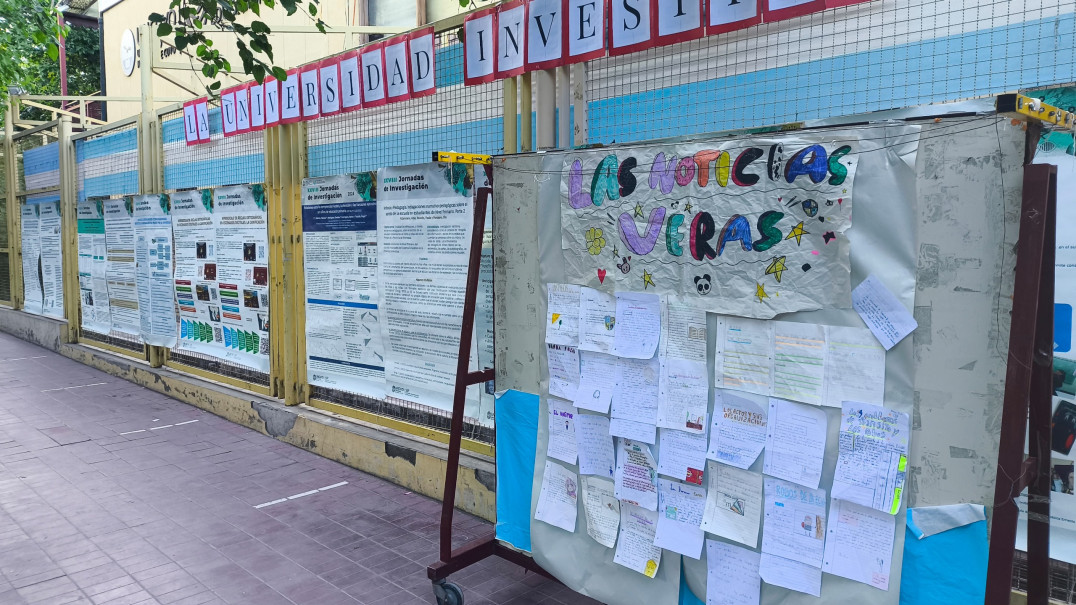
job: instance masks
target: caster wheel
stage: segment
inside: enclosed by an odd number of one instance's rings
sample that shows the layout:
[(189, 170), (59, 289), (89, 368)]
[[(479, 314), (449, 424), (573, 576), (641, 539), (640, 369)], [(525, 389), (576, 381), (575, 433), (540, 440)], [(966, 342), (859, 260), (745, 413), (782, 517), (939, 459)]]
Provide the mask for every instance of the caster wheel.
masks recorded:
[(464, 599), (461, 589), (453, 583), (441, 580), (440, 582), (434, 583), (433, 590), (438, 605), (464, 605)]

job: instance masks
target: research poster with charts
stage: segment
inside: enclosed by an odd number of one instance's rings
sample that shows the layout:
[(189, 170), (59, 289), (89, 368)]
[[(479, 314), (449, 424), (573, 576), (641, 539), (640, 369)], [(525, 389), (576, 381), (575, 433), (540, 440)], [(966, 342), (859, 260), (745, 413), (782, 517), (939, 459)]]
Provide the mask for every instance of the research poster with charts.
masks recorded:
[(21, 229), (21, 245), (24, 292), (23, 310), (31, 313), (42, 314), (42, 289), (40, 271), (40, 253), (41, 246), (39, 228), (39, 216), (40, 208), (38, 204), (25, 203), (20, 207)]
[(140, 331), (140, 316), (138, 306), (136, 275), (134, 225), (133, 212), (133, 197), (127, 197), (120, 199), (103, 200), (106, 246), (107, 286), (112, 330), (137, 337)]
[(82, 317), (81, 329), (107, 335), (111, 329), (107, 287), (107, 270), (105, 232), (103, 205), (101, 200), (89, 200), (77, 203), (78, 265), (80, 296), (80, 304)]
[[(379, 248), (378, 278), (383, 345), (385, 349), (388, 395), (445, 410), (451, 409), (467, 276), (473, 215), (474, 165), (432, 163), (403, 167), (381, 168), (378, 173), (377, 225)], [(476, 417), (482, 413), (472, 404), (467, 416)]]
[(39, 204), (39, 232), (42, 297), (42, 315), (62, 319), (64, 315), (63, 300), (62, 234), (60, 202), (44, 202)]
[(562, 247), (567, 282), (590, 287), (664, 294), (677, 303), (744, 317), (767, 319), (781, 313), (851, 305), (849, 246), (846, 230), (851, 226), (853, 183), (858, 157), (851, 142), (805, 136), (776, 139), (764, 138), (626, 149), (573, 152), (565, 157), (561, 182)]
[(134, 206), (135, 253), (136, 262), (138, 301), (140, 316), (140, 336), (145, 344), (172, 348), (176, 343), (176, 320), (175, 305), (172, 294), (173, 258), (172, 225), (168, 196), (163, 194), (133, 196)]
[(308, 382), (313, 385), (342, 390), (380, 399), (386, 396), (385, 359), (379, 315), (377, 205), (376, 173), (371, 172), (304, 179), (302, 217), (306, 312), (306, 345)]
[(223, 187), (214, 189), (213, 213), (216, 221), (215, 255), (223, 344), (214, 354), (239, 364), (261, 372), (269, 372), (269, 302), (268, 241), (266, 200), (262, 184)]
[(217, 285), (216, 238), (216, 224), (213, 209), (213, 191), (209, 189), (183, 191), (171, 195), (175, 263), (174, 276), (175, 302), (178, 309), (180, 327), (177, 348), (203, 354), (221, 356), (224, 344), (221, 316), (221, 303)]

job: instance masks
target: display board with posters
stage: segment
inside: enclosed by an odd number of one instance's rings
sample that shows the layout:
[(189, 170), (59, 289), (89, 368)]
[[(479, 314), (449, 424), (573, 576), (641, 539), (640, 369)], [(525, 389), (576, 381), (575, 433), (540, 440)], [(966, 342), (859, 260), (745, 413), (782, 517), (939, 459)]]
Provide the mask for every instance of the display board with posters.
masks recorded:
[(29, 197), (21, 207), (22, 264), (24, 288), (24, 311), (60, 319), (64, 318), (63, 299), (62, 253), (62, 237), (60, 203), (44, 198)]
[(106, 240), (104, 220), (103, 205), (101, 200), (87, 200), (77, 204), (78, 258), (79, 286), (80, 290), (81, 329), (107, 335), (111, 330), (111, 321), (109, 307), (107, 281)]
[(175, 306), (172, 293), (173, 257), (172, 226), (168, 196), (163, 194), (133, 196), (137, 293), (140, 319), (140, 338), (148, 345), (170, 347), (175, 346), (177, 329)]
[(209, 190), (174, 194), (176, 255), (175, 291), (180, 316), (177, 348), (211, 355), (260, 372), (269, 372), (269, 298), (268, 239), (266, 205), (263, 185), (256, 184), (224, 187)]
[(306, 318), (307, 380), (311, 385), (347, 391), (378, 399), (386, 397), (385, 358), (379, 314), (377, 211), (375, 173), (364, 173), (304, 179), (302, 216)]

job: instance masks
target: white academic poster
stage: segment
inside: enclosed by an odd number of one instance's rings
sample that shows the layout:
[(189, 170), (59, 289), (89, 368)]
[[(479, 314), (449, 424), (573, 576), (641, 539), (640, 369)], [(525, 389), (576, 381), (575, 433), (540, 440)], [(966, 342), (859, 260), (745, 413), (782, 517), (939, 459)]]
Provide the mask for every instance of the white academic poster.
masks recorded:
[(121, 199), (109, 199), (103, 201), (106, 253), (107, 287), (109, 303), (111, 327), (113, 331), (138, 337), (141, 329), (138, 302), (136, 275), (134, 221), (133, 216), (133, 198), (129, 196)]
[(178, 349), (216, 356), (221, 354), (224, 345), (219, 292), (217, 287), (216, 240), (216, 224), (213, 212), (213, 192), (210, 188), (172, 193), (171, 198), (175, 261), (174, 278), (175, 302), (178, 310), (179, 322)]
[(106, 249), (103, 204), (102, 200), (88, 200), (77, 203), (77, 222), (78, 242), (77, 246), (81, 317), (81, 329), (88, 331), (107, 335), (111, 329), (111, 323), (108, 299)]
[(168, 196), (164, 194), (134, 195), (134, 221), (136, 276), (139, 315), (140, 337), (146, 344), (171, 348), (175, 346), (177, 329), (175, 306), (172, 294), (173, 254), (172, 226)]
[(341, 390), (383, 400), (386, 394), (385, 359), (379, 311), (378, 262), (378, 219), (376, 174), (371, 172), (304, 179), (302, 218), (306, 313), (307, 380), (312, 385)]
[(21, 246), (24, 295), (23, 310), (30, 313), (42, 314), (42, 288), (40, 272), (41, 245), (39, 227), (39, 219), (40, 205), (27, 203), (20, 206), (21, 228)]
[(377, 239), (379, 243), (378, 282), (381, 303), (380, 310), (388, 395), (445, 410), (451, 410), (467, 277), (473, 215), (474, 166), (431, 163), (403, 167), (383, 168), (378, 172)]
[(37, 203), (39, 211), (38, 219), (40, 251), (40, 268), (42, 295), (42, 304), (41, 311), (43, 315), (58, 319), (64, 319), (63, 292), (62, 225), (60, 201)]

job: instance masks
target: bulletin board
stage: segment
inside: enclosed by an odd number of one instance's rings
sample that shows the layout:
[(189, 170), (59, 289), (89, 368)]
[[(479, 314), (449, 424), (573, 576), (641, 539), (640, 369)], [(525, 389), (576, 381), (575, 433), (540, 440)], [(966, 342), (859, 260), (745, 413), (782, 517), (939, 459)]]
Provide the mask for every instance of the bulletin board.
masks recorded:
[[(823, 572), (820, 597), (841, 602), (899, 603), (906, 507), (972, 502), (991, 507), (1005, 368), (1024, 138), (1021, 127), (994, 115), (801, 130), (797, 132), (667, 140), (590, 150), (517, 155), (494, 159), (494, 242), (497, 390), (513, 389), (541, 396), (531, 502), (531, 549), (534, 560), (572, 589), (612, 605), (678, 604), (681, 570), (692, 592), (706, 600), (706, 547), (698, 560), (665, 550), (653, 579), (614, 562), (614, 551), (591, 538), (581, 497), (573, 533), (534, 519), (547, 462), (549, 381), (546, 350), (548, 284), (576, 284), (607, 292), (651, 292), (706, 311), (709, 415), (714, 414), (716, 334), (721, 319), (736, 316), (827, 326), (865, 327), (851, 303), (850, 291), (870, 276), (881, 282), (918, 321), (918, 328), (885, 353), (884, 407), (908, 415), (911, 433), (905, 486), (894, 524), (892, 559), (887, 591)], [(802, 219), (805, 258), (791, 256), (774, 270), (772, 254), (764, 262), (720, 264), (724, 255), (710, 261), (713, 271), (682, 270), (684, 265), (648, 264), (647, 238), (655, 234), (659, 254), (673, 250), (666, 221), (655, 218), (655, 207), (694, 216), (703, 207), (713, 215), (717, 231), (737, 227), (728, 220), (744, 202), (723, 192), (697, 197), (695, 213), (671, 206), (675, 192), (662, 191), (662, 176), (651, 169), (658, 153), (680, 158), (707, 149), (729, 149), (733, 160), (746, 148), (797, 150), (820, 144), (829, 152), (848, 145), (854, 171), (839, 209), (820, 210), (781, 199), (765, 201), (789, 216), (781, 225), (782, 242)], [(830, 494), (837, 460), (841, 407), (818, 406), (826, 414), (827, 438), (819, 488)], [(617, 165), (629, 156), (639, 158), (635, 186), (662, 193), (617, 198), (610, 190), (623, 184), (615, 169), (601, 173), (602, 159), (612, 154)], [(816, 597), (762, 582), (761, 604), (816, 603)], [(595, 186), (606, 205), (581, 220), (563, 211), (573, 207), (573, 194), (595, 194)], [(764, 157), (728, 178), (766, 177), (773, 159)], [(752, 245), (760, 238), (757, 208), (750, 221)], [(762, 474), (766, 450), (749, 469)], [(599, 254), (605, 246), (617, 246), (617, 259)], [(688, 167), (670, 177), (687, 185)], [(705, 294), (695, 277), (709, 275)], [(762, 518), (756, 550), (760, 550), (766, 519)], [(817, 221), (817, 214), (833, 217), (830, 226)], [(710, 166), (711, 179), (720, 174), (720, 162)], [(707, 234), (685, 225), (679, 233)], [(661, 434), (650, 450), (658, 457)], [(513, 470), (498, 468), (500, 481)], [(700, 245), (684, 237), (683, 248)], [(557, 462), (571, 472), (578, 466)]]

